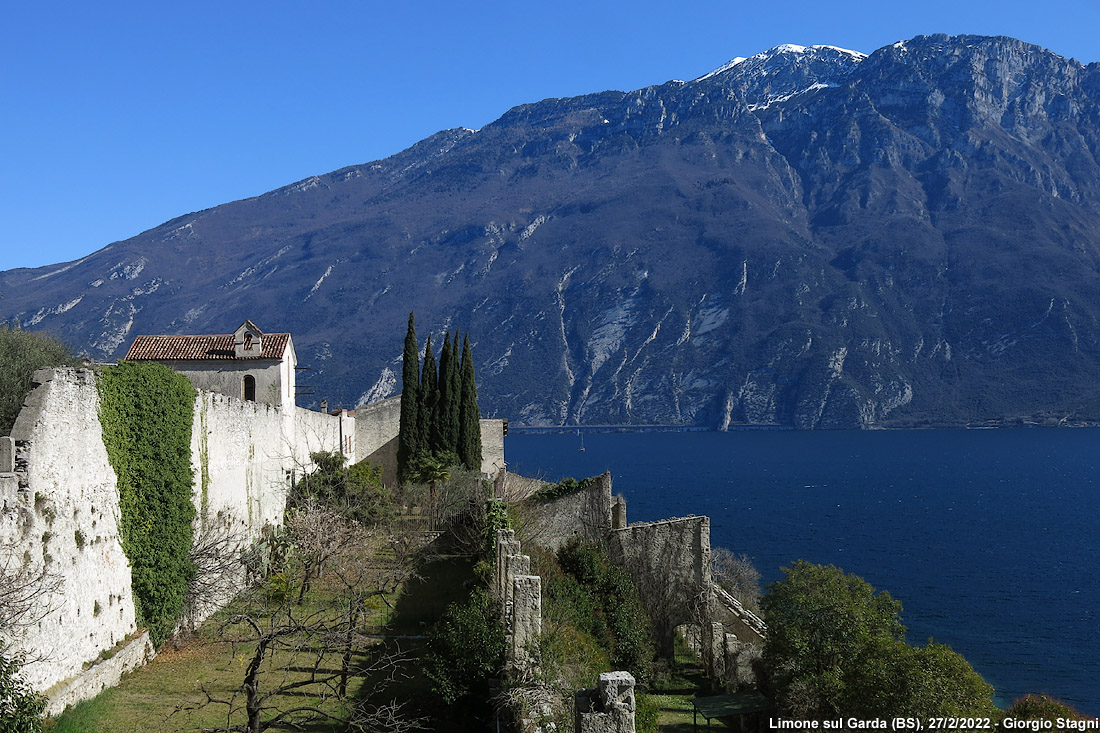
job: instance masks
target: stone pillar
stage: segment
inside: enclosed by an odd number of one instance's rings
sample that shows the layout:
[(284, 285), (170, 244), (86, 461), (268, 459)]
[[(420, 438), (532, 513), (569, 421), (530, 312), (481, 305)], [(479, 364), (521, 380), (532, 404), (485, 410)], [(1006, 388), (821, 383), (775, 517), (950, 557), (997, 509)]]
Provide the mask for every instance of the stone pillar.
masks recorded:
[(504, 594), (501, 600), (502, 604), (502, 617), (507, 620), (511, 618), (511, 608), (514, 602), (514, 585), (516, 578), (530, 575), (530, 557), (522, 554), (515, 554), (505, 557), (504, 562), (505, 571)]
[(598, 689), (577, 691), (575, 698), (575, 733), (635, 733), (635, 713), (636, 709), (634, 693), (635, 681), (632, 675), (624, 671), (618, 671), (599, 674)]
[(725, 681), (726, 663), (726, 636), (723, 624), (719, 622), (712, 622), (707, 629), (706, 648), (705, 658), (711, 683), (714, 689), (721, 689)]
[(505, 558), (511, 555), (520, 554), (520, 544), (515, 538), (515, 530), (504, 529), (497, 531), (496, 558), (496, 582), (494, 590), (495, 597), (503, 603), (510, 583), (507, 579)]
[(626, 501), (624, 497), (617, 496), (613, 505), (612, 518), (612, 529), (624, 529), (627, 525), (627, 512)]
[(521, 575), (514, 578), (512, 593), (512, 630), (510, 642), (510, 655), (514, 668), (518, 671), (531, 671), (538, 665), (537, 650), (538, 641), (541, 634), (541, 580), (539, 576)]

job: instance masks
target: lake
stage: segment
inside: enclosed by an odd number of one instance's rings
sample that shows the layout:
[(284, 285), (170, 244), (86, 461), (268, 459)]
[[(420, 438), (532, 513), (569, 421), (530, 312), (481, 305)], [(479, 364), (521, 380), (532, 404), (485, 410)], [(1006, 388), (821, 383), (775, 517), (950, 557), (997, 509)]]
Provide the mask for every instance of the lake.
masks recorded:
[(909, 643), (924, 644), (930, 637), (959, 651), (995, 688), (1002, 707), (1027, 692), (1050, 694), (1093, 716), (1100, 716), (1100, 547), (1093, 537), (1100, 512), (1100, 429), (1018, 429), (1014, 430), (653, 432), (649, 433), (583, 433), (583, 452), (578, 434), (514, 434), (505, 439), (509, 470), (551, 481), (612, 471), (615, 492), (625, 495), (631, 523), (692, 514), (708, 514), (712, 524), (711, 544), (751, 556), (767, 583), (782, 578), (781, 568), (799, 559), (842, 567), (901, 600)]

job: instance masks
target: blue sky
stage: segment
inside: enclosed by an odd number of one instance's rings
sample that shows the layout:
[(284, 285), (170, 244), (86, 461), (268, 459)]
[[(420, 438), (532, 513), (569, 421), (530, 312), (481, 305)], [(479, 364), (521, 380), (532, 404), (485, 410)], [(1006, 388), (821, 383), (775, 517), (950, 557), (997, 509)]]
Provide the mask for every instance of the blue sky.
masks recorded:
[(747, 56), (782, 43), (835, 45), (868, 53), (897, 40), (934, 32), (1014, 36), (1087, 63), (1100, 60), (1100, 3), (1095, 0), (961, 0), (810, 2), (799, 0), (747, 3), (562, 0), (552, 3), (374, 1), (193, 0), (185, 3), (121, 2), (9, 2), (0, 31), (0, 166), (0, 270), (73, 260), (183, 214), (259, 194), (315, 174), (388, 156), (439, 130), (462, 126), (478, 129), (516, 104), (609, 89), (627, 90), (701, 75), (737, 56)]

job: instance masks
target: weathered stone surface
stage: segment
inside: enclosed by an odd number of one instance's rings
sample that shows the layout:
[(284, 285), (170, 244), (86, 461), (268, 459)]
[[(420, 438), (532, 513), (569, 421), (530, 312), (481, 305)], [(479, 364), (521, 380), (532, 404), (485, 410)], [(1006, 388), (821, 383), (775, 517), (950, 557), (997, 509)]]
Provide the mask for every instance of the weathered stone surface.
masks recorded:
[(636, 709), (634, 693), (635, 680), (630, 673), (622, 671), (599, 674), (598, 688), (578, 691), (575, 696), (575, 728), (578, 733), (635, 733), (635, 713)]
[(14, 439), (9, 436), (0, 436), (0, 474), (11, 473), (15, 471), (15, 450)]
[(516, 668), (522, 670), (531, 670), (538, 664), (537, 653), (538, 641), (541, 634), (541, 603), (542, 597), (540, 576), (522, 575), (514, 578), (512, 593), (512, 608), (511, 659)]
[(581, 491), (549, 501), (529, 505), (537, 530), (534, 534), (534, 540), (540, 545), (556, 551), (572, 540), (589, 541), (601, 541), (612, 526), (612, 476), (607, 472), (599, 476), (593, 485)]
[(630, 525), (624, 529), (610, 531), (609, 548), (612, 559), (629, 573), (639, 588), (642, 601), (654, 622), (657, 639), (663, 653), (671, 653), (675, 627), (685, 623), (709, 623), (711, 586), (710, 567), (710, 518), (699, 516)]
[(530, 557), (522, 554), (513, 554), (505, 557), (504, 563), (505, 567), (505, 580), (504, 584), (505, 594), (503, 600), (503, 605), (505, 618), (510, 618), (510, 609), (514, 601), (515, 580), (522, 576), (530, 575)]

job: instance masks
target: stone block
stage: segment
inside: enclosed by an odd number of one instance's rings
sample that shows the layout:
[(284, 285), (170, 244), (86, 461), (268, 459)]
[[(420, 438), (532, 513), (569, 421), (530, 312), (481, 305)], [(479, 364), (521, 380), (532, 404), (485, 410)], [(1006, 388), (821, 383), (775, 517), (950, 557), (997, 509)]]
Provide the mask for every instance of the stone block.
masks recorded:
[(530, 556), (519, 554), (508, 555), (504, 560), (505, 574), (504, 586), (505, 592), (503, 599), (503, 605), (506, 612), (513, 602), (513, 598), (514, 580), (521, 576), (526, 576), (530, 574)]
[(578, 691), (575, 696), (575, 730), (579, 733), (635, 733), (635, 704), (634, 691), (635, 681), (632, 675), (624, 671), (599, 674), (598, 688)]
[(517, 669), (530, 669), (537, 664), (536, 651), (541, 631), (541, 580), (540, 576), (522, 575), (514, 578), (512, 592), (512, 613), (511, 658)]
[(9, 436), (0, 436), (0, 474), (13, 473), (15, 469), (15, 450), (14, 439)]
[(615, 671), (600, 674), (598, 680), (598, 686), (601, 704), (604, 711), (609, 711), (617, 709), (621, 709), (634, 712), (636, 708), (634, 695), (635, 679), (628, 671)]

